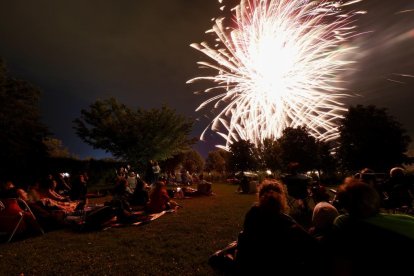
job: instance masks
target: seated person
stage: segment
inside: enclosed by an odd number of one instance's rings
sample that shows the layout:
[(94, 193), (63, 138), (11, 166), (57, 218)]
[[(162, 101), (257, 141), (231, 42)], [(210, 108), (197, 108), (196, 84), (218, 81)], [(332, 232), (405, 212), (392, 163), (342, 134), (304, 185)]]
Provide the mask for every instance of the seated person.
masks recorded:
[(243, 173), (239, 182), (238, 192), (245, 193), (249, 193), (249, 183), (250, 181), (248, 177)]
[(311, 183), (311, 178), (303, 174), (298, 171), (299, 167), (299, 163), (290, 163), (289, 166), (290, 173), (282, 177), (282, 181), (286, 186), (288, 195), (298, 201), (300, 207), (304, 209), (308, 209), (309, 207), (306, 200), (309, 194), (308, 189)]
[(87, 190), (87, 175), (84, 173), (78, 173), (73, 180), (72, 182), (71, 180), (72, 186), (70, 192), (70, 199), (73, 200), (86, 200)]
[(197, 186), (197, 191), (202, 195), (211, 195), (212, 193), (212, 183), (208, 181), (204, 180), (203, 174), (200, 174), (199, 179)]
[(65, 202), (70, 201), (68, 197), (63, 196), (57, 193), (55, 190), (57, 186), (57, 182), (56, 181), (52, 175), (48, 175), (45, 179), (41, 180), (38, 192), (40, 193), (41, 197), (45, 198), (49, 198), (56, 201)]
[(129, 212), (132, 210), (130, 204), (131, 206), (131, 202), (133, 194), (129, 187), (128, 183), (126, 178), (118, 178), (116, 181), (112, 194), (113, 195), (111, 203), (112, 205), (116, 206), (116, 208), (121, 210), (124, 211)]
[(57, 213), (57, 211), (61, 211), (65, 214), (69, 214), (73, 213), (81, 202), (77, 201), (58, 201), (49, 197), (47, 193), (42, 192), (40, 188), (40, 184), (37, 180), (33, 185), (29, 186), (27, 196), (27, 202), (32, 209), (32, 205), (36, 205), (43, 209), (48, 211)]
[(414, 247), (414, 217), (405, 215), (389, 214), (380, 214), (380, 196), (374, 187), (357, 179), (352, 179), (348, 178), (338, 189), (337, 198), (338, 206), (347, 212), (337, 217), (334, 222), (334, 226), (329, 242), (328, 247), (335, 259), (335, 270), (333, 274), (340, 272), (344, 275), (404, 275), (411, 267), (412, 258), (410, 254), (406, 254)]
[(322, 201), (317, 203), (313, 210), (312, 219), (312, 226), (309, 230), (310, 234), (320, 241), (324, 239), (328, 235), (332, 232), (334, 221), (339, 215), (338, 210), (331, 204), (327, 202)]
[[(3, 197), (2, 201), (6, 208), (2, 213), (2, 215), (6, 215), (8, 218), (0, 218), (0, 231), (8, 232), (13, 230), (19, 218), (18, 216), (21, 214), (23, 215), (23, 219), (20, 223), (19, 229), (18, 227), (15, 233), (21, 236), (29, 236), (41, 233), (41, 230), (38, 223), (40, 218), (36, 221), (37, 216), (30, 203), (28, 200), (27, 194), (25, 190), (20, 188), (17, 188), (12, 181), (8, 180), (1, 184), (4, 193), (0, 197), (1, 198)], [(22, 201), (26, 202), (27, 206), (22, 202)], [(30, 212), (32, 211), (35, 216)]]
[(49, 231), (59, 229), (67, 225), (65, 219), (69, 213), (73, 212), (76, 206), (74, 202), (71, 206), (64, 206), (65, 203), (58, 202), (51, 199), (44, 198), (34, 201), (33, 187), (29, 193), (25, 193), (25, 192), (21, 194), (20, 198), (24, 200), (30, 208), (37, 220), (40, 225), (45, 231)]
[(149, 199), (148, 191), (149, 189), (149, 185), (146, 184), (143, 179), (138, 176), (137, 177), (137, 181), (135, 189), (132, 195), (131, 201), (130, 201), (132, 205), (146, 205)]
[(146, 206), (146, 208), (147, 212), (152, 213), (158, 213), (166, 210), (173, 209), (178, 205), (174, 202), (175, 201), (170, 200), (165, 184), (161, 181), (157, 181), (154, 186), (154, 187), (150, 192), (149, 196), (149, 200)]
[(126, 179), (127, 179), (128, 185), (131, 191), (133, 192), (135, 190), (137, 183), (137, 178), (138, 176), (134, 173), (136, 172), (130, 171), (128, 174), (128, 175)]
[(133, 193), (129, 186), (127, 179), (123, 178), (119, 178), (121, 179), (118, 179), (113, 190), (113, 199), (116, 200), (125, 200), (129, 201), (130, 200)]
[(2, 180), (0, 183), (0, 199), (3, 198), (3, 199), (8, 198), (16, 198), (18, 197), (17, 188), (11, 180)]
[(283, 185), (277, 182), (267, 182), (261, 185), (259, 193), (259, 202), (250, 209), (246, 214), (243, 227), (243, 231), (239, 234), (236, 257), (236, 265), (238, 272), (247, 275), (263, 275), (268, 274), (269, 269), (280, 275), (297, 275), (300, 273), (311, 273), (312, 269), (312, 255), (308, 252), (313, 252), (316, 248), (317, 244), (316, 240), (292, 218), (288, 214), (289, 208), (287, 204), (287, 200)]
[(406, 174), (404, 169), (400, 167), (395, 167), (390, 170), (389, 178), (383, 185), (382, 191), (386, 194), (387, 199), (384, 205), (388, 208), (400, 208), (404, 206), (411, 207), (413, 203), (414, 198), (411, 192), (413, 185), (413, 180), (409, 178)]

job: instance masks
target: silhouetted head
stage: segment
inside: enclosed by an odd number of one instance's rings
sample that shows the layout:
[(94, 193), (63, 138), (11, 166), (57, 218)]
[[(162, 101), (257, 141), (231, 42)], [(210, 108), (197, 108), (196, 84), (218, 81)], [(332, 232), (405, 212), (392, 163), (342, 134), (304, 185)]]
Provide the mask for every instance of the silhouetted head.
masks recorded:
[(316, 229), (326, 229), (332, 226), (335, 219), (339, 214), (338, 210), (331, 204), (327, 202), (319, 202), (314, 208), (312, 216), (312, 223)]
[(284, 187), (281, 183), (277, 182), (264, 182), (261, 186), (259, 192), (259, 206), (273, 211), (286, 213), (289, 209), (287, 202), (287, 199)]
[(350, 216), (361, 218), (366, 218), (378, 214), (380, 209), (380, 197), (376, 190), (372, 186), (357, 179), (352, 180), (347, 178), (344, 184), (340, 185), (338, 189), (337, 195), (337, 199), (340, 207), (344, 208), (348, 212)]
[(405, 174), (405, 170), (403, 168), (399, 167), (395, 167), (390, 170), (390, 177), (394, 178), (397, 177), (403, 177)]
[(300, 164), (297, 162), (290, 162), (287, 167), (289, 172), (292, 173), (297, 173), (299, 170)]

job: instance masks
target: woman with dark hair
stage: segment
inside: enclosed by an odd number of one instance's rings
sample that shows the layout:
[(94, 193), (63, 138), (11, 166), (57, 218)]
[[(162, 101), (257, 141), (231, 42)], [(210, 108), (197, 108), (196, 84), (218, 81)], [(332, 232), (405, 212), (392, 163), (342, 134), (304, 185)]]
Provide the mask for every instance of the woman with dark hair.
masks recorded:
[(146, 206), (146, 210), (150, 213), (156, 213), (171, 209), (173, 209), (177, 207), (177, 203), (171, 200), (169, 196), (165, 185), (163, 181), (160, 181), (156, 182), (154, 187), (150, 192), (149, 196), (149, 200)]

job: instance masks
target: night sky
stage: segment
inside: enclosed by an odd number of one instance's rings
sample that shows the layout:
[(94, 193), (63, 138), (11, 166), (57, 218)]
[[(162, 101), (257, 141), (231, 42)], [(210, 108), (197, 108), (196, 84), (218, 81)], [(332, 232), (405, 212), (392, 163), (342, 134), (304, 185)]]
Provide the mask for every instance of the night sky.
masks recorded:
[[(108, 155), (85, 144), (76, 135), (71, 121), (80, 116), (80, 110), (98, 99), (106, 99), (112, 96), (131, 107), (158, 108), (165, 104), (176, 109), (178, 113), (198, 119), (193, 132), (193, 136), (199, 136), (208, 122), (204, 117), (209, 110), (195, 113), (195, 109), (205, 98), (193, 92), (207, 87), (202, 84), (186, 84), (187, 80), (205, 73), (197, 67), (196, 61), (208, 60), (205, 56), (188, 45), (194, 42), (201, 42), (209, 38), (205, 33), (212, 25), (211, 18), (221, 15), (218, 0), (70, 0), (4, 1), (0, 1), (0, 54), (13, 76), (29, 81), (42, 90), (41, 107), (43, 121), (71, 152), (82, 158), (87, 157), (101, 158)], [(344, 85), (350, 93), (360, 95), (349, 99), (345, 104), (372, 104), (389, 109), (389, 113), (402, 123), (414, 140), (414, 0), (398, 0), (388, 1), (366, 0), (352, 7), (368, 10), (367, 14), (359, 17), (356, 23), (360, 35), (351, 42), (358, 48), (353, 69), (343, 73)], [(212, 149), (215, 143), (222, 142), (212, 134), (206, 136), (207, 142), (199, 142), (195, 147), (204, 155)], [(235, 1), (226, 1), (230, 5), (234, 5)]]

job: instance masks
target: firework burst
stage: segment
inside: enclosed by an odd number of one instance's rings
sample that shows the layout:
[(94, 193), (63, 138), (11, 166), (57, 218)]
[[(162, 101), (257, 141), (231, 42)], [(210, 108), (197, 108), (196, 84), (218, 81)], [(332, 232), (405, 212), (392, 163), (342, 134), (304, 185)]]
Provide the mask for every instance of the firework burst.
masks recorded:
[(214, 34), (218, 44), (213, 47), (206, 42), (190, 44), (210, 58), (210, 62), (198, 62), (200, 65), (214, 70), (215, 75), (197, 77), (187, 81), (208, 80), (216, 84), (203, 91), (214, 95), (198, 107), (197, 111), (211, 105), (216, 111), (215, 117), (200, 136), (202, 140), (207, 129), (211, 128), (226, 140), (225, 149), (234, 141), (241, 139), (248, 140), (257, 145), (266, 138), (277, 139), (286, 127), (306, 126), (313, 137), (322, 140), (329, 140), (337, 137), (338, 131), (336, 123), (346, 109), (340, 100), (347, 96), (338, 77), (341, 70), (347, 70), (352, 62), (349, 58), (354, 48), (347, 45), (348, 39), (356, 34), (352, 16), (358, 12), (344, 12), (343, 7), (359, 1), (344, 2), (330, 1), (276, 0), (241, 0), (240, 4), (232, 9), (234, 27), (229, 27), (225, 18), (217, 19), (209, 32)]

